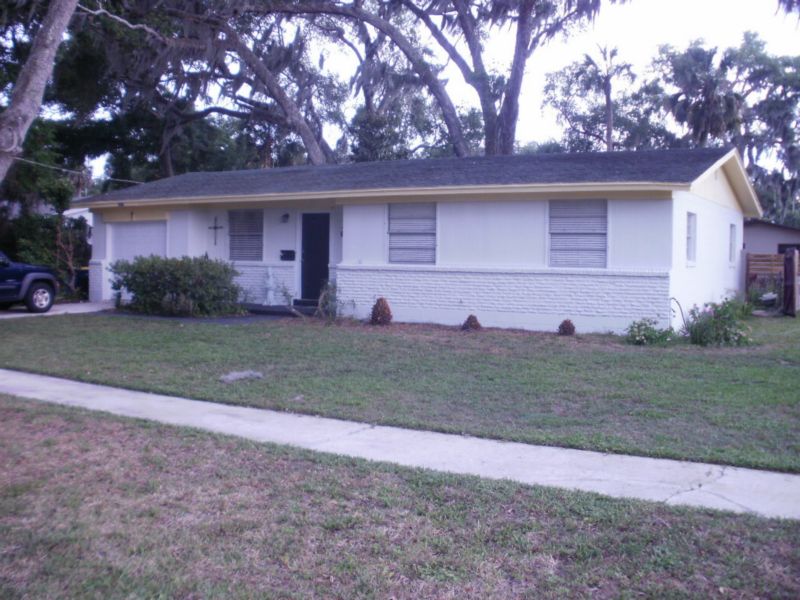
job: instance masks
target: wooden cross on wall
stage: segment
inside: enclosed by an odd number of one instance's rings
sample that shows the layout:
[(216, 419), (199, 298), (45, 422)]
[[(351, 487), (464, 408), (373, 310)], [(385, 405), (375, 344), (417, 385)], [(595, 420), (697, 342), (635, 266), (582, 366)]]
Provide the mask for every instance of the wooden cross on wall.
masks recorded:
[(214, 216), (214, 222), (213, 226), (209, 226), (208, 229), (213, 230), (214, 236), (214, 244), (216, 247), (217, 243), (217, 231), (223, 229), (223, 226), (219, 225), (218, 224), (218, 218)]

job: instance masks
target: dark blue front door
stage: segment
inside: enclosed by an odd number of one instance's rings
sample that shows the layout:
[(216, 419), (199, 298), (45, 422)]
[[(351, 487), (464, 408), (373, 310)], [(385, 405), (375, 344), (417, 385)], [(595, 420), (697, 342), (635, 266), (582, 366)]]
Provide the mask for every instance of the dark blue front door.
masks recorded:
[(308, 213), (302, 215), (302, 245), (301, 268), (302, 300), (318, 300), (324, 282), (328, 279), (329, 247), (329, 238), (330, 216), (326, 213)]

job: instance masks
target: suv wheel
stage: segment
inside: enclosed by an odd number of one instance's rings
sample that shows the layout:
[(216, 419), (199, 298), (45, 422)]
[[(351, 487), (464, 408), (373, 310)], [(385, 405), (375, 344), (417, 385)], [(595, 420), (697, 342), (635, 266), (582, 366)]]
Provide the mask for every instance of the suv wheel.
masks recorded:
[(54, 299), (54, 289), (50, 284), (41, 282), (35, 282), (30, 287), (27, 293), (25, 301), (28, 311), (36, 313), (43, 313), (49, 311), (52, 306)]

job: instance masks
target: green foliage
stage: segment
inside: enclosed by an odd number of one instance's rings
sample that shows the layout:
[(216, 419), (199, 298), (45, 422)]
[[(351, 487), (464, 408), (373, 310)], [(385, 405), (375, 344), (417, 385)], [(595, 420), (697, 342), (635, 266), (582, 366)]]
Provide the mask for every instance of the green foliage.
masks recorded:
[(717, 48), (704, 48), (702, 41), (694, 41), (685, 51), (677, 51), (668, 46), (663, 46), (654, 64), (660, 71), (662, 79), (672, 91), (665, 96), (665, 103), (669, 111), (678, 122), (686, 126), (693, 142), (703, 147), (712, 139), (722, 139), (741, 123), (743, 98), (734, 88), (734, 83), (727, 78), (727, 66), (717, 58)]
[(7, 253), (14, 259), (25, 263), (55, 267), (55, 233), (57, 225), (57, 218), (52, 215), (44, 215), (33, 214), (21, 216), (12, 222), (13, 238), (5, 242)]
[(635, 321), (627, 328), (626, 341), (631, 344), (636, 345), (654, 345), (667, 343), (674, 338), (676, 332), (671, 328), (661, 329), (657, 328), (657, 320), (650, 318), (643, 318), (643, 319)]
[(113, 275), (112, 286), (120, 300), (123, 290), (131, 294), (131, 300), (127, 307), (134, 311), (157, 315), (212, 316), (240, 313), (241, 309), (238, 303), (241, 289), (233, 280), (237, 273), (229, 263), (204, 257), (165, 258), (151, 256), (137, 258), (132, 261), (120, 260), (112, 264), (110, 269)]
[(383, 113), (370, 112), (363, 108), (356, 112), (348, 131), (354, 137), (351, 146), (351, 156), (353, 161), (358, 162), (384, 160), (406, 159), (410, 157), (409, 139), (401, 128), (402, 114), (398, 111), (391, 111)]
[(547, 74), (543, 105), (555, 110), (559, 124), (565, 129), (561, 143), (566, 152), (606, 151), (608, 126), (612, 125), (612, 142), (615, 149), (647, 149), (679, 146), (678, 137), (668, 131), (662, 106), (663, 89), (657, 81), (645, 82), (633, 90), (625, 91), (637, 78), (629, 63), (619, 61), (616, 49), (601, 48), (597, 58), (588, 55), (561, 70)]
[(84, 218), (70, 219), (60, 219), (58, 215), (24, 214), (7, 222), (5, 227), (0, 227), (0, 249), (13, 259), (24, 263), (47, 266), (55, 270), (59, 278), (65, 285), (64, 292), (74, 294), (80, 297), (85, 295), (85, 291), (79, 290), (77, 280), (79, 271), (88, 266), (91, 255), (91, 247), (88, 242), (89, 226)]
[(689, 312), (689, 321), (687, 325), (687, 333), (692, 344), (703, 346), (740, 346), (750, 344), (749, 328), (741, 321), (750, 314), (749, 304), (733, 299), (727, 299), (720, 303), (708, 303), (701, 309), (695, 306)]
[(373, 325), (388, 325), (391, 323), (393, 316), (387, 300), (380, 296), (376, 301), (371, 312), (370, 323)]

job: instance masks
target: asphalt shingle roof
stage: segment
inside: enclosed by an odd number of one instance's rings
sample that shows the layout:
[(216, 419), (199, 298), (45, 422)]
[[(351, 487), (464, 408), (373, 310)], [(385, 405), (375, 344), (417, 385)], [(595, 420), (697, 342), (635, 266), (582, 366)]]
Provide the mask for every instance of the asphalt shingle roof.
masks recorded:
[(86, 199), (88, 203), (99, 201), (124, 201), (196, 197), (242, 196), (279, 193), (330, 192), (346, 190), (393, 189), (428, 187), (530, 184), (623, 183), (629, 182), (683, 184), (691, 183), (729, 151), (725, 148), (709, 149), (526, 155), (391, 161), (217, 172), (194, 172), (114, 191)]

